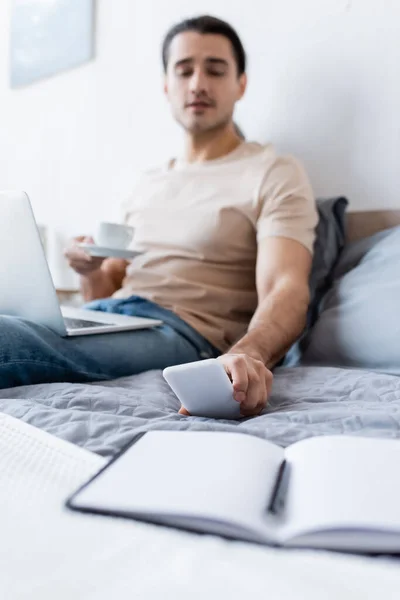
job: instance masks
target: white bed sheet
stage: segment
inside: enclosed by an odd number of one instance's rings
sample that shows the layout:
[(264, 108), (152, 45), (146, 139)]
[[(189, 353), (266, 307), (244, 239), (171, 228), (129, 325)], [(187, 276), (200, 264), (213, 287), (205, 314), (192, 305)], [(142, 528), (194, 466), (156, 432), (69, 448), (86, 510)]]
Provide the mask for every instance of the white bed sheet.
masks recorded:
[(104, 459), (4, 414), (0, 414), (0, 598), (6, 600), (28, 599), (33, 600), (110, 600), (127, 598), (184, 600), (202, 598), (230, 598), (318, 600), (390, 599), (399, 598), (400, 582), (400, 568), (398, 561), (382, 558), (376, 559), (321, 552), (284, 550), (228, 541), (212, 536), (202, 536), (140, 523), (71, 513), (62, 507), (65, 497), (104, 463)]

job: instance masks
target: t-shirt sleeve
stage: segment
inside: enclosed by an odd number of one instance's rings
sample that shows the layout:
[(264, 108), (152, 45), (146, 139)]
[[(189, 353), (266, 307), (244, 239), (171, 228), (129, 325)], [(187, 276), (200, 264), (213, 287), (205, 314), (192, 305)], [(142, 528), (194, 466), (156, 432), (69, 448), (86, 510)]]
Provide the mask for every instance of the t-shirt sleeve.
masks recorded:
[(276, 158), (273, 165), (264, 176), (259, 192), (260, 210), (256, 225), (258, 242), (267, 237), (284, 237), (298, 241), (312, 253), (318, 216), (313, 191), (305, 170), (299, 162), (291, 156)]

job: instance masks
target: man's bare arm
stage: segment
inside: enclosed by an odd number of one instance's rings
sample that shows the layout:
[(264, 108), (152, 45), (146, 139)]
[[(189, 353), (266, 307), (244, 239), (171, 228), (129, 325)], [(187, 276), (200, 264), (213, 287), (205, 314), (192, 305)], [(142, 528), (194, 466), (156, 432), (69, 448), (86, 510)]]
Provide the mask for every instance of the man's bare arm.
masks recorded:
[(101, 298), (109, 297), (121, 287), (126, 272), (126, 268), (129, 263), (126, 260), (110, 258), (104, 261), (99, 268), (86, 274), (80, 274), (80, 282), (82, 295), (85, 301), (89, 301)]
[(246, 335), (237, 342), (229, 352), (242, 352), (260, 359), (269, 368), (273, 367), (286, 352), (304, 329), (310, 298), (308, 281), (312, 260), (310, 252), (297, 241), (285, 238), (271, 237), (260, 243), (257, 262), (256, 279), (258, 298), (258, 306), (251, 321)]
[(91, 257), (79, 246), (79, 242), (93, 243), (93, 238), (82, 236), (73, 239), (70, 245), (64, 252), (70, 267), (76, 271), (80, 276), (80, 284), (82, 295), (85, 301), (89, 301), (110, 296), (116, 291), (121, 288), (123, 280), (125, 276), (128, 262), (123, 259)]
[(219, 357), (233, 383), (235, 399), (241, 403), (241, 413), (246, 416), (258, 414), (264, 408), (272, 387), (273, 376), (270, 370), (302, 332), (306, 321), (306, 315), (309, 302), (309, 292), (308, 281), (312, 260), (310, 252), (298, 242), (286, 238), (273, 237), (263, 240), (259, 246), (256, 273), (256, 281), (258, 296), (258, 307), (250, 323), (247, 333), (225, 354)]

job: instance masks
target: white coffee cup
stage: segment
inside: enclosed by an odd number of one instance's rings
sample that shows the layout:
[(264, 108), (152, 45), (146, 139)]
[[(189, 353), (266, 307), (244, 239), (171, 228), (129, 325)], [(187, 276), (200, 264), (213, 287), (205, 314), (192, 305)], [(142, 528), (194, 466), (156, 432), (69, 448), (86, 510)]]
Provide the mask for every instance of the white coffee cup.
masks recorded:
[(134, 232), (134, 228), (130, 226), (109, 222), (100, 222), (97, 227), (94, 238), (96, 245), (111, 248), (126, 249), (132, 240)]

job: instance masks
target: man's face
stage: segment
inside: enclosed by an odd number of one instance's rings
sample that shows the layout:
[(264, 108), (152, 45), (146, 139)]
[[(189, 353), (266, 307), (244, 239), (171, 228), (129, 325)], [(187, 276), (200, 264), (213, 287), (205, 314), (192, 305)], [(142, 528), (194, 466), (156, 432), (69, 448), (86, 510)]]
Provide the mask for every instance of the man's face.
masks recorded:
[(238, 76), (237, 64), (235, 59), (230, 41), (222, 35), (206, 34), (200, 34), (196, 32), (186, 32), (177, 35), (172, 41), (169, 51), (169, 58), (164, 88), (172, 109), (173, 116), (187, 131), (195, 134), (208, 132), (223, 127), (231, 121), (235, 104), (244, 94), (246, 86), (246, 74)]

